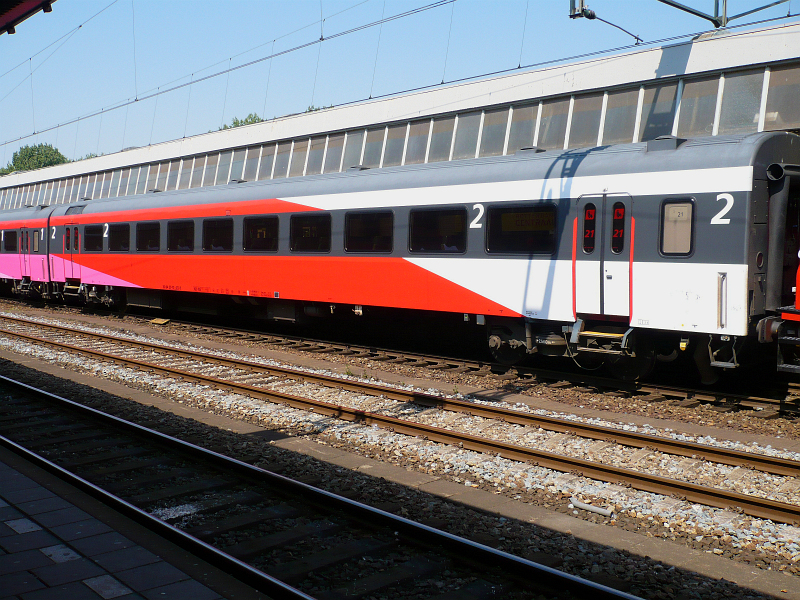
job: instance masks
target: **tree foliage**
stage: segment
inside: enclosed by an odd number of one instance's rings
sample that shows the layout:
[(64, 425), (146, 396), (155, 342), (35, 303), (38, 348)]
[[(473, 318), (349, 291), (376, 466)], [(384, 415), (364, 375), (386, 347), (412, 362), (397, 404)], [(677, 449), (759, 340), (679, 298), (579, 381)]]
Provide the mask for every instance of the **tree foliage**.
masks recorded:
[(243, 119), (236, 118), (235, 116), (232, 120), (231, 125), (224, 124), (219, 130), (231, 129), (236, 127), (258, 123), (264, 120), (255, 113), (251, 113)]
[(70, 162), (64, 155), (50, 144), (41, 143), (33, 146), (29, 145), (24, 146), (14, 153), (11, 162), (4, 168), (0, 168), (0, 175), (4, 175), (16, 171), (27, 171), (60, 164)]

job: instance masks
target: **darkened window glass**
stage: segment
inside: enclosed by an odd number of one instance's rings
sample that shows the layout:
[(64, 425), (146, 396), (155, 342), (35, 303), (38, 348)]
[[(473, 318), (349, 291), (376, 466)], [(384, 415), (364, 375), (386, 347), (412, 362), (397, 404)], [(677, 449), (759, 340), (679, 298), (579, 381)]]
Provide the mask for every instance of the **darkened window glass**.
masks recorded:
[(244, 251), (271, 251), (273, 252), (278, 250), (278, 226), (279, 222), (277, 216), (270, 216), (266, 217), (249, 217), (244, 219)]
[(410, 219), (410, 251), (417, 252), (450, 253), (466, 251), (466, 210), (462, 208), (454, 208), (452, 209), (426, 210), (416, 210), (411, 212)]
[(692, 252), (693, 206), (692, 201), (675, 201), (663, 203), (662, 210), (661, 253), (671, 255), (688, 255)]
[(15, 253), (18, 251), (17, 246), (17, 231), (5, 231), (3, 238), (3, 244), (5, 252), (10, 252)]
[(552, 205), (536, 206), (527, 206), (499, 207), (490, 207), (487, 211), (487, 251), (491, 253), (519, 253), (523, 254), (544, 253), (551, 253), (555, 252), (556, 232), (556, 207)]
[(167, 239), (167, 247), (168, 251), (181, 251), (186, 252), (194, 250), (194, 222), (191, 220), (182, 220), (180, 221), (172, 221), (168, 222)]
[(622, 252), (624, 248), (625, 228), (625, 206), (623, 202), (618, 202), (613, 205), (612, 228), (612, 233), (611, 248), (613, 253), (618, 254)]
[(129, 251), (130, 245), (130, 228), (129, 224), (113, 224), (109, 226), (109, 251), (116, 252), (125, 252)]
[(389, 211), (367, 213), (350, 213), (346, 214), (345, 233), (345, 250), (349, 252), (380, 252), (387, 253), (392, 251), (393, 214)]
[(35, 229), (32, 233), (33, 241), (33, 252), (38, 253), (39, 251), (39, 231)]
[(84, 251), (102, 251), (103, 247), (103, 226), (99, 225), (93, 225), (84, 227)]
[(303, 252), (329, 252), (331, 247), (331, 215), (325, 214), (323, 215), (292, 215), (290, 223), (290, 246), (292, 251)]
[(425, 119), (427, 120), (411, 122), (409, 129), (408, 141), (405, 153), (405, 165), (424, 163), (426, 154), (431, 121), (430, 119)]
[(342, 158), (342, 152), (344, 144), (344, 134), (329, 135), (327, 150), (324, 163), (324, 173), (339, 172)]
[(136, 250), (141, 252), (156, 251), (160, 251), (160, 224), (157, 222), (147, 222), (145, 223), (138, 223), (136, 227)]
[(233, 219), (207, 219), (203, 221), (203, 250), (208, 251), (217, 252), (232, 251), (233, 247)]
[(590, 203), (585, 205), (584, 212), (583, 235), (583, 251), (588, 254), (591, 254), (594, 250), (595, 246), (596, 220), (596, 208), (594, 204)]
[(70, 227), (66, 227), (65, 234), (65, 242), (64, 246), (66, 251), (70, 251), (71, 249), (71, 231)]

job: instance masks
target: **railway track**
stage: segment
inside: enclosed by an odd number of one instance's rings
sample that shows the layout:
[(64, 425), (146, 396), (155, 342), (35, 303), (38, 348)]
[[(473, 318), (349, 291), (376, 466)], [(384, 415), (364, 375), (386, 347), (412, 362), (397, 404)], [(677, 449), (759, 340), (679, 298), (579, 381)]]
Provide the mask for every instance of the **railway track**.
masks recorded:
[(382, 511), (241, 462), (0, 376), (0, 443), (62, 477), (275, 599), (321, 599), (360, 598), (379, 591), (394, 598), (425, 597), (441, 600), (499, 597), (518, 598), (636, 598), (629, 595)]
[[(749, 515), (785, 523), (800, 521), (800, 506), (611, 465), (436, 426), (414, 420), (274, 390), (275, 381), (290, 381), (341, 389), (419, 407), (429, 407), (531, 428), (541, 429), (634, 447), (756, 470), (784, 477), (800, 476), (800, 463), (786, 459), (562, 419), (487, 404), (447, 398), (430, 394), (247, 361), (239, 358), (170, 347), (145, 341), (133, 340), (92, 332), (72, 331), (65, 327), (2, 316), (3, 333), (31, 343), (48, 345), (56, 349), (157, 373), (169, 377), (215, 387), (251, 397), (349, 421), (378, 426), (400, 433), (514, 460), (531, 463), (558, 471), (571, 473), (720, 508), (737, 510)], [(49, 338), (41, 336), (41, 332), (49, 332)]]
[[(155, 319), (126, 314), (129, 319), (173, 332), (207, 336), (222, 340), (231, 340), (319, 354), (326, 354), (451, 373), (461, 373), (479, 377), (487, 377), (508, 383), (548, 382), (582, 389), (586, 388), (629, 394), (643, 399), (679, 401), (688, 405), (703, 404), (719, 406), (729, 409), (750, 409), (774, 411), (785, 416), (800, 416), (800, 383), (788, 382), (783, 386), (775, 386), (764, 394), (757, 395), (726, 390), (704, 389), (660, 383), (628, 382), (613, 378), (593, 375), (589, 373), (537, 368), (522, 365), (510, 366), (491, 362), (417, 353), (316, 339), (267, 333), (259, 331), (169, 319)], [(61, 310), (80, 312), (84, 310), (60, 305)], [(0, 301), (16, 307), (19, 303), (3, 299)]]

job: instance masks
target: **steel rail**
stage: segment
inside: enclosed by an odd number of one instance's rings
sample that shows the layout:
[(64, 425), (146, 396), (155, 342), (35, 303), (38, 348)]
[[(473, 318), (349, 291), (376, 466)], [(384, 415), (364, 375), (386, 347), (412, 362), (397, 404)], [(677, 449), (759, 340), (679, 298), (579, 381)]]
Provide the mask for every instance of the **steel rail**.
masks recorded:
[[(282, 367), (271, 366), (240, 359), (232, 359), (198, 351), (187, 351), (149, 342), (119, 338), (105, 334), (72, 330), (62, 326), (42, 324), (44, 328), (130, 345), (144, 349), (186, 357), (243, 369), (279, 375), (296, 380), (372, 395), (381, 395), (396, 401), (407, 402), (503, 421), (517, 425), (539, 427), (546, 430), (640, 448), (652, 449), (661, 452), (729, 465), (750, 468), (780, 476), (800, 476), (800, 462), (782, 458), (685, 441), (681, 441), (661, 436), (640, 433), (504, 408), (449, 398), (412, 390), (404, 390), (371, 383), (350, 381), (341, 378)], [(30, 320), (4, 316), (0, 318), (36, 327), (41, 324)], [(43, 342), (40, 338), (30, 337), (28, 341)], [(26, 334), (8, 332), (22, 337)]]
[[(0, 375), (0, 383), (13, 387), (21, 391), (150, 439), (167, 447), (206, 461), (217, 467), (242, 476), (252, 478), (291, 492), (324, 507), (336, 507), (365, 521), (386, 526), (403, 533), (411, 543), (436, 544), (461, 557), (481, 565), (491, 565), (506, 570), (511, 578), (533, 581), (558, 590), (567, 590), (585, 597), (603, 599), (643, 600), (638, 597), (457, 536), (309, 485), (156, 431)], [(172, 526), (1, 435), (0, 443), (49, 471), (68, 480), (76, 486), (171, 540), (185, 544), (188, 549), (206, 560), (218, 559), (251, 586), (271, 594), (277, 599), (315, 599), (206, 543)]]
[(161, 366), (134, 359), (127, 359), (92, 350), (18, 333), (10, 332), (14, 336), (36, 343), (43, 343), (56, 348), (110, 362), (166, 375), (170, 377), (203, 384), (245, 395), (349, 421), (378, 426), (400, 433), (452, 445), (517, 461), (526, 462), (558, 471), (576, 474), (608, 482), (630, 486), (643, 491), (682, 498), (688, 501), (741, 512), (756, 517), (786, 523), (800, 522), (800, 506), (789, 504), (641, 472), (525, 447), (418, 423), (257, 387)]

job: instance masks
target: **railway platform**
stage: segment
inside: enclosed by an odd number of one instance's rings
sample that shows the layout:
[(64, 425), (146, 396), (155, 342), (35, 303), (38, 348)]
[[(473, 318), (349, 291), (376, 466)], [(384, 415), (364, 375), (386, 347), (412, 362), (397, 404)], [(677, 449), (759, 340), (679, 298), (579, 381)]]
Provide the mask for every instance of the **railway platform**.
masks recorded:
[(4, 448), (0, 448), (0, 600), (59, 600), (132, 599), (206, 600), (267, 598), (258, 592), (134, 522)]

